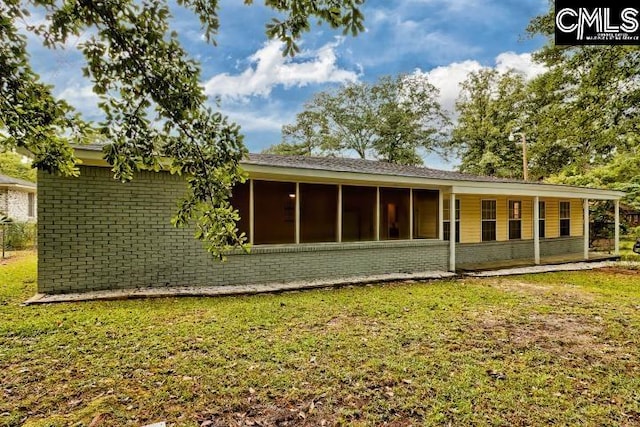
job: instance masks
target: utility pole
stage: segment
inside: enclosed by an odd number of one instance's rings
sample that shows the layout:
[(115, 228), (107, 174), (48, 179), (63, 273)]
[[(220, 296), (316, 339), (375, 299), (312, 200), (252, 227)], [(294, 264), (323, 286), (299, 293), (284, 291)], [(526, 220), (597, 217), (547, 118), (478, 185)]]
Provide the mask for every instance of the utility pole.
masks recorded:
[(528, 168), (527, 149), (526, 134), (523, 132), (512, 132), (509, 136), (509, 141), (514, 141), (516, 136), (520, 136), (521, 138), (522, 151), (523, 165), (523, 177), (524, 181), (528, 181)]

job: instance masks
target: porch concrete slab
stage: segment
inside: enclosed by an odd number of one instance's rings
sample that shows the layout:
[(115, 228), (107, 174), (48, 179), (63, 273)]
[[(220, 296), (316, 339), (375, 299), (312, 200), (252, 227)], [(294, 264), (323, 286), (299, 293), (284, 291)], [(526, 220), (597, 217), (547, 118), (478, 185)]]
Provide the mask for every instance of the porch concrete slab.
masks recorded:
[(187, 296), (217, 296), (246, 295), (264, 293), (273, 293), (298, 290), (333, 287), (371, 283), (378, 283), (396, 281), (421, 280), (432, 280), (452, 278), (457, 277), (454, 273), (442, 271), (430, 271), (415, 273), (400, 273), (307, 281), (300, 281), (276, 283), (239, 285), (183, 287), (145, 288), (93, 291), (78, 293), (57, 294), (53, 295), (38, 293), (24, 303), (26, 305), (42, 304), (64, 302), (72, 302), (106, 300)]
[(463, 274), (472, 277), (494, 277), (514, 275), (530, 274), (550, 272), (567, 271), (589, 270), (601, 268), (617, 266), (619, 264), (614, 261), (601, 261), (599, 262), (582, 262), (548, 265), (540, 265), (502, 269), (476, 272), (467, 272)]
[[(535, 266), (534, 259), (514, 259), (510, 260), (500, 260), (488, 262), (459, 264), (458, 271), (463, 274), (469, 272), (490, 271)], [(617, 261), (620, 257), (615, 255), (596, 252), (589, 253), (589, 260), (585, 260), (582, 254), (567, 254), (542, 257), (540, 265), (550, 265), (576, 263), (586, 262), (587, 263), (609, 261)]]

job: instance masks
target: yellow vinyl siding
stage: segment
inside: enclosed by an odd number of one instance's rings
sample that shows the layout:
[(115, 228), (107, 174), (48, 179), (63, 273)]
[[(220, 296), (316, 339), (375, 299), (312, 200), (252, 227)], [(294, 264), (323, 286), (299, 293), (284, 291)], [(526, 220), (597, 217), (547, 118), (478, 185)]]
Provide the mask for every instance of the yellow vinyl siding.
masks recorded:
[(570, 229), (570, 236), (583, 236), (583, 207), (581, 199), (571, 199), (570, 202), (570, 216), (571, 220)]
[(569, 200), (565, 199), (554, 199), (546, 198), (539, 200), (546, 202), (546, 238), (556, 238), (560, 236), (560, 228), (559, 205), (560, 201), (570, 201), (570, 236), (575, 237), (583, 236), (583, 220), (582, 199), (573, 199)]
[[(522, 204), (522, 239), (533, 239), (533, 200), (531, 199), (521, 198)], [(515, 200), (514, 198), (510, 200)]]
[(481, 235), (482, 225), (481, 208), (482, 200), (496, 200), (496, 237), (498, 241), (504, 241), (508, 240), (508, 201), (511, 200), (523, 201), (522, 207), (523, 211), (522, 227), (523, 239), (532, 239), (532, 213), (531, 208), (532, 204), (531, 200), (519, 197), (516, 198), (512, 197), (488, 195), (461, 195), (457, 197), (461, 200), (461, 230), (460, 243), (476, 243), (482, 241)]
[(501, 241), (508, 240), (508, 204), (507, 197), (501, 196), (492, 197), (488, 196), (481, 199), (488, 200), (497, 200), (497, 209), (496, 218), (497, 222), (496, 227), (496, 240)]
[[(534, 207), (533, 198), (516, 196), (472, 195), (456, 195), (461, 204), (461, 230), (460, 243), (474, 243), (481, 242), (481, 232), (482, 228), (481, 209), (482, 200), (496, 200), (497, 213), (496, 232), (498, 241), (507, 241), (509, 219), (508, 205), (509, 201), (522, 201), (522, 240), (533, 240), (533, 211)], [(568, 199), (540, 198), (546, 204), (545, 231), (545, 238), (558, 238), (560, 230), (559, 205), (560, 200), (566, 201)], [(583, 232), (582, 205), (582, 199), (571, 199), (571, 236), (582, 236)], [(445, 194), (445, 199), (449, 198)]]
[(461, 195), (456, 197), (460, 199), (460, 208), (461, 212), (460, 225), (460, 243), (473, 243), (481, 241), (481, 212), (480, 199), (478, 196), (470, 195)]
[(541, 200), (546, 202), (546, 238), (555, 238), (559, 237), (559, 201), (556, 199), (548, 199), (546, 198)]

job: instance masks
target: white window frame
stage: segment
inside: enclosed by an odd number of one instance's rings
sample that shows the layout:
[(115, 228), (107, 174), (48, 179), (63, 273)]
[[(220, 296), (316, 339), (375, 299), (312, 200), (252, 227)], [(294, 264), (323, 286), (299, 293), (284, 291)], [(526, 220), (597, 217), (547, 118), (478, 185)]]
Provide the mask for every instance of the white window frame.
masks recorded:
[[(480, 212), (481, 226), (480, 230), (481, 236), (481, 242), (490, 242), (497, 241), (497, 213), (497, 199), (481, 199), (480, 208)], [(489, 222), (489, 220), (493, 222), (495, 226), (495, 239), (491, 240), (484, 240), (483, 226), (484, 222)], [(485, 201), (494, 202), (495, 210), (495, 219), (484, 219), (483, 216), (483, 206), (482, 206)]]

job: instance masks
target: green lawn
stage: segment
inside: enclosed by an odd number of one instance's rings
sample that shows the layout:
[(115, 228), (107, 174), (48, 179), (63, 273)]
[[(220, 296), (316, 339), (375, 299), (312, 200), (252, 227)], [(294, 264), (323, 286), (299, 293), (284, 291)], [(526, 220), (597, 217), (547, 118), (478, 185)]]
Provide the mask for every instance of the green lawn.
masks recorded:
[(634, 245), (636, 240), (636, 236), (626, 236), (620, 240), (620, 251), (621, 259), (623, 260), (640, 261), (640, 255), (633, 252), (632, 249)]
[(35, 293), (36, 257), (24, 254), (0, 266), (0, 425), (50, 426), (54, 425), (117, 426), (166, 421), (171, 425), (421, 425), (640, 425), (640, 271), (620, 270), (547, 274), (495, 279), (384, 285), (241, 297), (138, 300), (21, 307), (20, 303)]

